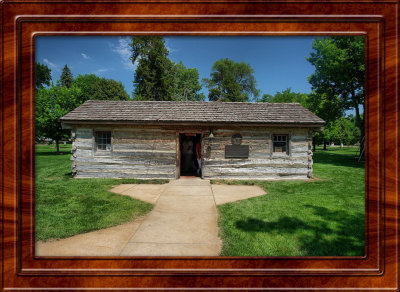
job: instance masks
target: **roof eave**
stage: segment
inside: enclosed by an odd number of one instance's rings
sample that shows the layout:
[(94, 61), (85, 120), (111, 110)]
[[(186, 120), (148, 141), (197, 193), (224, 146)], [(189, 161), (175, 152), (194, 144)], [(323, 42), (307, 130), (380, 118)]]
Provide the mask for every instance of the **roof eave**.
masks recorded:
[(292, 127), (300, 127), (315, 128), (319, 128), (325, 125), (325, 122), (247, 122), (225, 121), (159, 121), (138, 121), (116, 120), (61, 120), (62, 127), (65, 129), (70, 129), (74, 125), (90, 125), (96, 124), (107, 125), (158, 125), (163, 126), (167, 125), (176, 126), (208, 126), (206, 125), (215, 126), (225, 126), (229, 125), (242, 126), (269, 126)]

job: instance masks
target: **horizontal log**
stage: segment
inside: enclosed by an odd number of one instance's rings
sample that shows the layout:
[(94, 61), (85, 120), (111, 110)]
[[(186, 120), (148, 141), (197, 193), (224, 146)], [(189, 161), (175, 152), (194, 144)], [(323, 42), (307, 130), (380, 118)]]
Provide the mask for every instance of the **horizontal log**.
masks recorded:
[(276, 170), (283, 169), (287, 170), (292, 169), (308, 169), (309, 171), (309, 165), (305, 164), (294, 164), (288, 165), (288, 164), (276, 166), (276, 165), (267, 164), (263, 165), (256, 165), (252, 164), (254, 165), (231, 165), (221, 166), (213, 165), (215, 166), (206, 165), (202, 166), (206, 169), (212, 170), (217, 169), (217, 170), (222, 172), (226, 171), (228, 172), (234, 169), (240, 169), (248, 171), (250, 171), (264, 172), (265, 169), (268, 173), (273, 172)]
[(291, 153), (300, 153), (302, 152), (307, 153), (307, 152), (309, 149), (308, 145), (305, 146), (303, 145), (299, 146), (292, 146), (291, 149)]
[(230, 180), (279, 180), (283, 180), (281, 179), (288, 180), (308, 180), (309, 178), (308, 176), (302, 175), (292, 175), (288, 176), (272, 175), (259, 176), (259, 177), (250, 176), (246, 175), (242, 176), (222, 176), (224, 175), (216, 177), (212, 176), (202, 176), (206, 179)]
[(108, 172), (119, 173), (121, 172), (135, 174), (164, 174), (175, 173), (175, 166), (173, 167), (170, 166), (168, 167), (153, 166), (153, 167), (143, 165), (139, 165), (135, 167), (131, 166), (99, 165), (81, 165), (77, 164), (75, 168), (79, 172)]
[(132, 127), (128, 128), (114, 128), (114, 133), (162, 133), (175, 134), (176, 132), (175, 130), (158, 128), (149, 128), (135, 127)]
[(309, 144), (307, 141), (303, 141), (303, 140), (301, 141), (290, 141), (290, 145), (293, 147), (297, 147), (302, 146), (306, 147), (307, 146), (308, 148)]
[(270, 153), (266, 151), (264, 152), (250, 152), (249, 154), (249, 158), (252, 159), (265, 159), (269, 157), (270, 157)]
[(209, 167), (205, 165), (202, 169), (203, 174), (210, 173), (215, 175), (230, 174), (241, 174), (241, 173), (254, 175), (267, 174), (293, 174), (298, 173), (303, 174), (307, 174), (309, 170), (308, 167), (289, 167), (285, 168), (281, 167), (240, 167), (236, 168), (232, 167)]
[(76, 139), (73, 143), (74, 146), (79, 147), (93, 147), (93, 140), (91, 139)]
[(210, 178), (219, 179), (233, 177), (247, 177), (247, 179), (252, 179), (263, 178), (272, 177), (287, 178), (293, 176), (302, 177), (306, 177), (308, 176), (308, 172), (296, 173), (249, 173), (245, 172), (237, 173), (225, 173), (211, 172), (207, 172), (203, 171), (203, 177), (206, 178)]
[(92, 150), (85, 149), (81, 149), (77, 148), (74, 154), (75, 154), (75, 157), (91, 157), (92, 155)]
[(91, 157), (79, 157), (75, 158), (77, 162), (87, 163), (91, 163), (120, 164), (118, 165), (125, 164), (136, 164), (157, 165), (176, 165), (176, 158), (161, 158), (153, 159), (155, 158), (141, 159), (127, 159), (123, 158), (107, 157), (98, 157), (94, 156), (93, 158)]
[(76, 139), (83, 138), (87, 139), (91, 139), (93, 137), (93, 133), (92, 129), (80, 128), (79, 127), (76, 131), (75, 136)]
[(241, 168), (245, 169), (250, 168), (255, 168), (259, 169), (268, 168), (305, 168), (309, 167), (309, 163), (286, 163), (282, 164), (266, 163), (261, 164), (255, 163), (248, 163), (240, 162), (242, 163), (230, 164), (212, 164), (204, 163), (203, 166), (211, 169), (214, 168), (225, 168), (229, 169), (234, 168)]
[(145, 132), (142, 133), (138, 132), (114, 132), (113, 134), (113, 138), (118, 139), (127, 139), (152, 140), (156, 140), (160, 139), (165, 140), (174, 140), (176, 139), (176, 135), (174, 132), (173, 134), (166, 132), (149, 133)]
[(117, 143), (113, 142), (113, 149), (114, 151), (119, 150), (153, 150), (153, 149), (161, 151), (163, 150), (166, 151), (176, 151), (176, 143), (174, 140), (173, 142), (165, 143)]
[(113, 157), (118, 158), (125, 158), (132, 159), (130, 158), (142, 159), (146, 159), (148, 158), (153, 159), (166, 158), (175, 159), (176, 157), (176, 152), (162, 152), (150, 151), (146, 152), (142, 151), (134, 151), (130, 152), (124, 151), (125, 152), (115, 151), (113, 153)]
[(112, 163), (106, 162), (108, 163), (94, 162), (89, 162), (77, 161), (75, 160), (76, 165), (78, 165), (84, 167), (93, 168), (97, 168), (101, 167), (105, 169), (109, 169), (113, 168), (120, 169), (137, 169), (144, 170), (153, 168), (156, 169), (156, 168), (161, 170), (164, 169), (166, 170), (171, 169), (176, 167), (176, 163), (170, 164), (151, 164), (143, 163), (139, 164), (127, 163), (122, 164), (118, 163)]
[(292, 135), (290, 138), (291, 141), (294, 142), (298, 142), (307, 141), (307, 137), (309, 136), (306, 135)]
[(268, 164), (272, 165), (289, 164), (287, 165), (294, 164), (300, 164), (307, 165), (309, 162), (307, 158), (302, 157), (294, 159), (290, 159), (290, 157), (287, 159), (281, 158), (283, 159), (275, 158), (277, 159), (272, 159), (268, 157), (267, 158), (261, 159), (203, 159), (203, 163), (209, 165), (228, 165), (232, 164), (253, 165), (251, 164), (258, 165), (263, 165)]
[(304, 157), (308, 157), (309, 153), (305, 151), (303, 151), (298, 153), (296, 152), (292, 152), (291, 155), (293, 158)]
[(120, 153), (129, 153), (134, 155), (134, 154), (138, 155), (143, 154), (152, 154), (150, 153), (157, 154), (176, 154), (176, 152), (177, 151), (168, 149), (168, 150), (149, 149), (148, 150), (144, 149), (121, 149), (123, 150), (114, 149), (113, 152), (116, 156), (117, 155)]
[(176, 177), (175, 174), (162, 174), (164, 175), (158, 174), (139, 174), (121, 173), (117, 173), (95, 172), (88, 172), (80, 173), (78, 172), (75, 177), (76, 178), (126, 178), (147, 179), (173, 179)]

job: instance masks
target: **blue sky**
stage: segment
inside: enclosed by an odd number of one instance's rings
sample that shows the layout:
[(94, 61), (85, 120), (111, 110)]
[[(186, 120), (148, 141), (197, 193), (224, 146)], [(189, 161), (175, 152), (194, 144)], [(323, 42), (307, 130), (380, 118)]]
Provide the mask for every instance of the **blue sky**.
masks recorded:
[[(244, 61), (252, 66), (257, 83), (257, 87), (262, 93), (274, 94), (278, 91), (282, 91), (290, 87), (295, 92), (301, 92), (308, 93), (312, 90), (306, 78), (314, 72), (314, 67), (304, 58), (309, 56), (312, 49), (313, 36), (281, 36), (277, 37), (263, 36), (165, 36), (166, 45), (170, 52), (169, 58), (176, 62), (182, 61), (187, 68), (197, 68), (201, 79), (210, 76), (211, 68), (214, 62), (222, 58), (229, 58), (238, 62)], [(129, 37), (107, 36), (38, 36), (36, 40), (36, 61), (47, 65), (52, 71), (53, 82), (57, 81), (65, 64), (70, 68), (74, 76), (81, 74), (95, 74), (102, 77), (114, 79), (123, 83), (127, 92), (131, 96), (133, 89), (133, 80), (135, 67), (129, 59), (130, 55)], [(207, 91), (204, 87), (203, 91), (207, 96)]]

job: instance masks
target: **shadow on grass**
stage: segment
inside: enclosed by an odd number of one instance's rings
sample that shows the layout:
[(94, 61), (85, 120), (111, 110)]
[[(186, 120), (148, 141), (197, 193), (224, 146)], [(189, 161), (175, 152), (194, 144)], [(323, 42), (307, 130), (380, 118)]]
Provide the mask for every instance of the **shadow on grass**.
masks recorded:
[(358, 162), (358, 160), (354, 156), (347, 154), (342, 154), (336, 153), (332, 150), (331, 153), (324, 151), (319, 151), (315, 153), (314, 154), (314, 163), (329, 164), (337, 166), (341, 166), (359, 168), (365, 168), (365, 163), (364, 161)]
[(60, 150), (60, 151), (58, 154), (56, 151), (52, 152), (38, 152), (38, 151), (34, 154), (37, 156), (54, 156), (67, 155), (71, 155), (71, 151), (69, 150)]
[(258, 219), (250, 218), (245, 221), (239, 221), (235, 223), (237, 228), (247, 232), (260, 232), (269, 233), (273, 236), (275, 234), (289, 234), (298, 233), (299, 249), (305, 252), (303, 253), (310, 256), (363, 256), (365, 253), (365, 217), (363, 213), (358, 213), (350, 214), (344, 211), (332, 211), (327, 208), (309, 205), (305, 205), (306, 208), (312, 209), (314, 214), (320, 218), (306, 221), (296, 218), (284, 216), (273, 222), (266, 222)]

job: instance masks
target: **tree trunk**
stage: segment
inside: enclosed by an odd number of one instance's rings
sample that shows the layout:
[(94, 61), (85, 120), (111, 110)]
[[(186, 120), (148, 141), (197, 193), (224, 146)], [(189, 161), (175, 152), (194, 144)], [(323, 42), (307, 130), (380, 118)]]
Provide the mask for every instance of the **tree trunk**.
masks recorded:
[(363, 103), (359, 104), (358, 103), (356, 98), (354, 89), (352, 89), (351, 93), (352, 97), (353, 105), (355, 109), (355, 117), (356, 125), (360, 130), (360, 141), (359, 139), (360, 146), (360, 150), (362, 146), (362, 141), (365, 135), (365, 126), (364, 119), (365, 118), (361, 119), (359, 106), (360, 104), (363, 108), (363, 113), (364, 111), (364, 105)]
[(59, 154), (59, 141), (60, 140), (56, 139), (56, 153)]
[(327, 150), (327, 142), (328, 141), (324, 140), (324, 145), (323, 150)]

